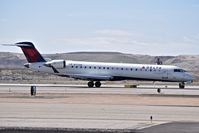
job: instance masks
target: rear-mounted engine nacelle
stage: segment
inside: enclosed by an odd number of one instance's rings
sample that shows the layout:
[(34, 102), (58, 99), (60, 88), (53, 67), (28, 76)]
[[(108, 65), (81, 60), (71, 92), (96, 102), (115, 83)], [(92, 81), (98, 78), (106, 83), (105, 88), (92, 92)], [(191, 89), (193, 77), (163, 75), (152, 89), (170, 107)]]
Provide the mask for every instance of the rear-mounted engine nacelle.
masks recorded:
[(66, 63), (65, 60), (51, 60), (53, 61), (49, 61), (44, 64), (45, 66), (49, 67), (53, 67), (58, 69), (62, 69), (66, 67)]

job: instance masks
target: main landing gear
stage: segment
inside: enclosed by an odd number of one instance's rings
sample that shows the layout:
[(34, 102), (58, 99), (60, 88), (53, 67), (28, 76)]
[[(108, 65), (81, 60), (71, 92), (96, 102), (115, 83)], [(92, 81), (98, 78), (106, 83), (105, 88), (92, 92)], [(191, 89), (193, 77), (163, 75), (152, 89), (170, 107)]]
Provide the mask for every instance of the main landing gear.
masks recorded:
[(185, 88), (185, 84), (186, 83), (183, 82), (179, 83), (179, 88), (183, 88), (181, 89)]
[(99, 88), (101, 86), (101, 82), (100, 81), (96, 81), (94, 84), (94, 81), (89, 81), (88, 84), (89, 89), (90, 88), (94, 87), (95, 84), (95, 87)]

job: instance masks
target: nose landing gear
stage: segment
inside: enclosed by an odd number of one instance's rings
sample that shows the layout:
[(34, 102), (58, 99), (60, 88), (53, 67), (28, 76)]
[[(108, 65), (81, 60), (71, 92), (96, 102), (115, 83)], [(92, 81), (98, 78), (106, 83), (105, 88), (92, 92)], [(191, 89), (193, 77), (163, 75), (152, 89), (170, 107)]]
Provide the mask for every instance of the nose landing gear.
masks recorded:
[(94, 84), (94, 81), (89, 81), (88, 84), (89, 89), (90, 88), (94, 87), (95, 84), (95, 87), (99, 88), (100, 86), (101, 88), (101, 82), (100, 81), (96, 81)]
[(185, 88), (185, 84), (186, 83), (183, 82), (179, 83), (179, 88), (181, 88), (181, 89)]

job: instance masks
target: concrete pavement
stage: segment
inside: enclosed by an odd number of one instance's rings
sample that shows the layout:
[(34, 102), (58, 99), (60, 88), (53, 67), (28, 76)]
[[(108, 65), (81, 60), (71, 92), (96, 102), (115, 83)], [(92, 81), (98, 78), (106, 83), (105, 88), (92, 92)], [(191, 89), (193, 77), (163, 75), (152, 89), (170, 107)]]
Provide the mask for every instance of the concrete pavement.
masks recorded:
[[(156, 89), (146, 88), (129, 88), (115, 87), (93, 88), (88, 88), (80, 86), (66, 86), (60, 87), (56, 86), (46, 87), (45, 86), (37, 88), (37, 96), (33, 97), (29, 95), (30, 88), (27, 86), (0, 86), (0, 127), (8, 127), (51, 128), (93, 129), (111, 129), (115, 130), (120, 129), (125, 129), (140, 131), (152, 126), (176, 121), (185, 122), (199, 122), (199, 91), (197, 88), (191, 89), (184, 89), (186, 90), (168, 88), (163, 90), (162, 94), (157, 94)], [(150, 119), (151, 115), (153, 118), (152, 122)]]

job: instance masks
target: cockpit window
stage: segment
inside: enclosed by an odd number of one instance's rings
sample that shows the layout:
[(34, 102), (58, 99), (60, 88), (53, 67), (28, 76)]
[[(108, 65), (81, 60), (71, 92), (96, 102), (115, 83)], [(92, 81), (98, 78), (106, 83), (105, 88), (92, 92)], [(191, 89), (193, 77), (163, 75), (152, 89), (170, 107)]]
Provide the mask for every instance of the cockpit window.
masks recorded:
[(174, 72), (187, 72), (185, 70), (181, 69), (174, 69)]

